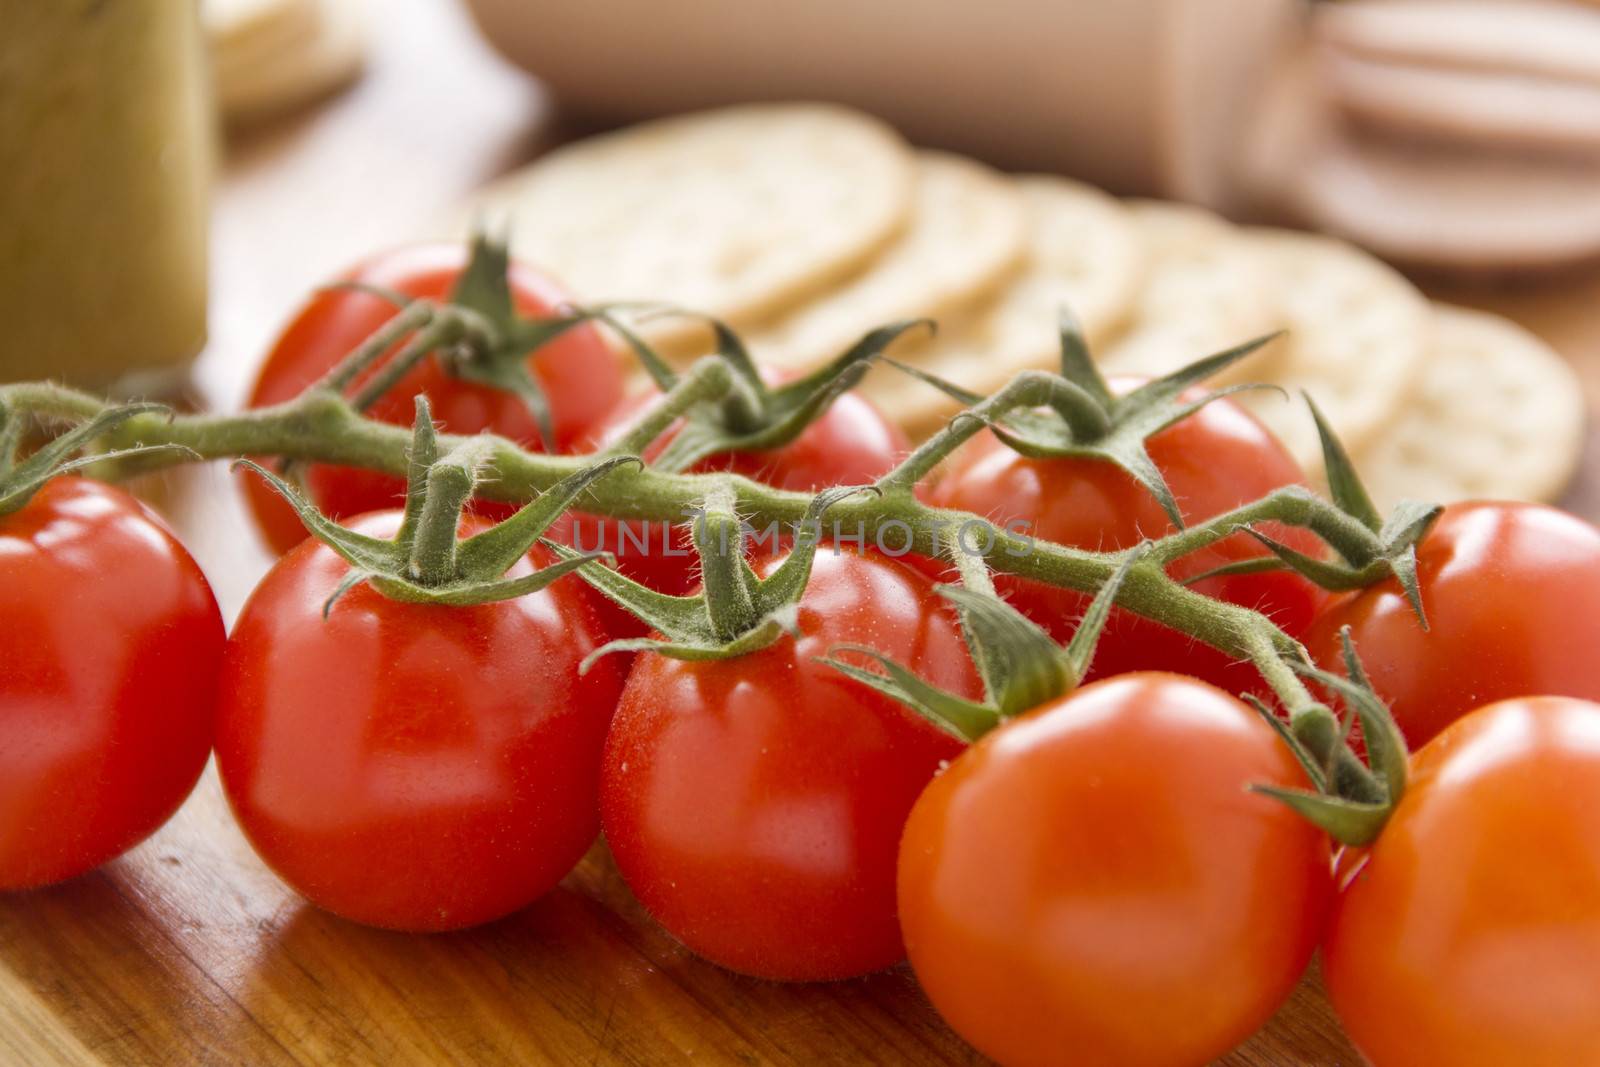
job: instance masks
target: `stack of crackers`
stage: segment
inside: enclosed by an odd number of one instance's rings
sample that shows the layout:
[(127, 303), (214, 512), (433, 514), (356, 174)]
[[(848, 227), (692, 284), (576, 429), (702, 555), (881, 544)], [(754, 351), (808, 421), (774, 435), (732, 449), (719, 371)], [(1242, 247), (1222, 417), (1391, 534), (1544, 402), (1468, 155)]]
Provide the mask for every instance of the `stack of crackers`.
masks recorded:
[(1313, 5), (1305, 63), (1285, 62), (1263, 123), (1251, 159), (1260, 195), (1289, 216), (1346, 236), (1396, 261), (1454, 273), (1499, 275), (1538, 272), (1600, 260), (1600, 9), (1568, 0), (1350, 0)]
[(221, 113), (229, 122), (246, 122), (269, 118), (313, 101), (349, 83), (360, 72), (365, 49), (365, 16), (362, 0), (202, 0), (201, 12), (213, 68), (214, 90)]
[[(1057, 311), (1073, 309), (1108, 375), (1156, 375), (1264, 333), (1288, 332), (1230, 371), (1230, 379), (1282, 386), (1239, 395), (1314, 474), (1320, 465), (1317, 435), (1299, 392), (1313, 395), (1384, 504), (1405, 497), (1443, 501), (1474, 497), (1549, 499), (1559, 493), (1577, 465), (1585, 416), (1579, 385), (1563, 359), (1522, 328), (1493, 315), (1430, 303), (1402, 275), (1351, 245), (1324, 236), (1237, 226), (1199, 209), (1167, 203), (1123, 201), (1059, 176), (1006, 176), (971, 160), (914, 148), (869, 116), (833, 107), (794, 104), (739, 107), (645, 124), (571, 145), (487, 190), (471, 210), (474, 218), (509, 219), (513, 249), (594, 301), (657, 300), (717, 315), (742, 332), (758, 361), (780, 373), (813, 370), (877, 324), (926, 316), (940, 322), (936, 337), (905, 336), (892, 355), (975, 392), (992, 392), (1021, 369), (1051, 367), (1057, 358)], [(958, 409), (944, 394), (885, 364), (869, 373), (862, 390), (914, 435), (925, 435)], [(679, 323), (654, 339), (684, 359), (704, 350), (705, 336)]]

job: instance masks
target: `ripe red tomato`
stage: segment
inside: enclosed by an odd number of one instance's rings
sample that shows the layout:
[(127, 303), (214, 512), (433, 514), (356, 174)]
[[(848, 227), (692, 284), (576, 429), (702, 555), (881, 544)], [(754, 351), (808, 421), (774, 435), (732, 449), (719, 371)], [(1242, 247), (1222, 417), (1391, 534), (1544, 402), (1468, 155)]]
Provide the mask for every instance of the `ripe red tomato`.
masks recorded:
[[(328, 290), (318, 293), (298, 311), (266, 357), (249, 400), (250, 408), (289, 401), (322, 376), (398, 312), (389, 302), (362, 292)], [(564, 450), (621, 400), (624, 374), (618, 358), (595, 328), (585, 325), (570, 329), (530, 356), (531, 367), (551, 406), (556, 446)], [(423, 361), (370, 409), (370, 416), (407, 427), (414, 419), (414, 396), (424, 392), (430, 400), (435, 421), (448, 431), (467, 434), (489, 430), (535, 450), (540, 447), (537, 424), (523, 402), (513, 394), (456, 378), (433, 359)], [(386, 287), (416, 298), (443, 299), (449, 295), (467, 262), (468, 250), (457, 244), (433, 244), (399, 248), (358, 264), (343, 279)], [(335, 519), (396, 506), (404, 499), (404, 481), (381, 473), (314, 463), (305, 474), (312, 500)], [(305, 530), (290, 507), (258, 478), (244, 477), (248, 503), (268, 544), (280, 553), (304, 540)], [(527, 266), (513, 263), (510, 278), (514, 304), (522, 316), (549, 316), (570, 299), (559, 287)]]
[[(348, 565), (322, 544), (310, 539), (283, 557), (252, 594), (236, 623), (225, 654), (216, 748), (223, 785), (240, 824), (261, 857), (297, 891), (331, 912), (371, 925), (408, 930), (445, 930), (480, 924), (523, 907), (557, 883), (592, 843), (596, 832), (600, 748), (623, 681), (618, 667), (603, 661), (583, 677), (577, 665), (604, 640), (586, 588), (569, 579), (518, 599), (467, 608), (394, 602), (364, 584), (341, 596), (325, 621), (321, 605), (348, 572)], [(374, 536), (391, 536), (400, 523), (397, 511), (358, 518), (351, 527)]]
[(121, 489), (75, 476), (49, 481), (24, 508), (0, 519), (0, 890), (46, 885), (86, 872), (125, 852), (161, 826), (189, 794), (209, 756), (224, 630), (217, 603), (197, 564), (154, 514)]
[[(691, 467), (691, 473), (734, 472), (782, 489), (808, 493), (837, 486), (871, 483), (894, 467), (910, 448), (905, 435), (867, 400), (854, 392), (844, 394), (789, 444), (770, 451), (713, 455)], [(698, 561), (686, 530), (663, 523), (617, 520), (578, 513), (563, 526), (562, 540), (584, 550), (606, 549), (615, 555), (619, 571), (660, 591), (678, 595), (689, 593), (698, 582)], [(580, 451), (593, 451), (612, 446), (635, 421), (661, 401), (659, 392), (627, 400), (596, 426)], [(645, 454), (646, 460), (657, 457), (676, 433), (664, 434)], [(891, 552), (899, 549), (898, 541), (886, 545)]]
[(1600, 791), (1600, 705), (1564, 697), (1538, 697), (1497, 702), (1460, 719), (1414, 755), (1409, 788), (1375, 844), (1356, 864), (1335, 904), (1323, 949), (1322, 968), (1327, 991), (1351, 1038), (1375, 1067), (1563, 1067), (1600, 1063)]
[[(933, 506), (971, 511), (1004, 525), (1015, 519), (1033, 537), (1087, 549), (1115, 550), (1172, 532), (1171, 522), (1152, 495), (1110, 462), (1068, 458), (1038, 460), (1020, 456), (987, 432), (957, 452), (943, 478), (925, 494)], [(1169, 485), (1187, 524), (1196, 523), (1304, 479), (1296, 463), (1264, 426), (1236, 404), (1220, 399), (1151, 438), (1146, 448)], [(1173, 630), (1122, 611), (1113, 611), (1091, 668), (1091, 679), (1136, 670), (1170, 670), (1199, 677), (1231, 692), (1260, 688), (1256, 670)], [(1208, 596), (1263, 611), (1293, 637), (1303, 635), (1325, 594), (1292, 572), (1209, 578), (1192, 587)], [(1062, 641), (1068, 640), (1089, 603), (1084, 595), (1027, 580), (1001, 576), (996, 584), (1015, 606)], [(1177, 562), (1168, 571), (1177, 578), (1193, 576), (1234, 561), (1262, 556), (1267, 549), (1242, 532)], [(1307, 531), (1266, 524), (1262, 531), (1308, 555), (1321, 552), (1319, 540)], [(1113, 382), (1120, 392), (1133, 383)]]
[[(813, 660), (841, 642), (867, 643), (944, 687), (971, 697), (980, 690), (955, 618), (923, 575), (895, 561), (869, 554), (834, 553), (824, 544), (799, 610), (800, 640), (786, 638), (761, 651), (726, 661), (688, 662), (642, 652), (636, 661), (606, 745), (601, 794), (603, 828), (622, 875), (646, 909), (686, 946), (715, 963), (750, 975), (783, 980), (827, 980), (859, 975), (889, 966), (904, 957), (894, 906), (894, 857), (905, 814), (940, 763), (960, 753), (963, 744), (889, 699)], [(756, 568), (768, 574), (777, 562), (769, 557)]]
[(1338, 630), (1347, 624), (1376, 691), (1386, 699), (1412, 748), (1420, 747), (1463, 714), (1485, 703), (1518, 696), (1555, 695), (1600, 699), (1600, 671), (1594, 656), (1600, 641), (1600, 530), (1564, 512), (1533, 504), (1480, 502), (1451, 505), (1418, 547), (1418, 579), (1430, 629), (1424, 632), (1394, 579), (1328, 602), (1305, 638), (1314, 659), (1333, 670), (1341, 662)]
[(899, 857), (899, 910), (913, 969), (936, 1008), (972, 1045), (1007, 1066), (1114, 1064), (1120, 1067), (1192, 1067), (1222, 1055), (1265, 1023), (1294, 987), (1317, 942), (1332, 887), (1327, 839), (1281, 804), (1245, 788), (1260, 783), (1305, 789), (1305, 775), (1270, 727), (1240, 701), (1194, 679), (1142, 672), (1101, 681), (1007, 723), (977, 743), (930, 784), (908, 819)]

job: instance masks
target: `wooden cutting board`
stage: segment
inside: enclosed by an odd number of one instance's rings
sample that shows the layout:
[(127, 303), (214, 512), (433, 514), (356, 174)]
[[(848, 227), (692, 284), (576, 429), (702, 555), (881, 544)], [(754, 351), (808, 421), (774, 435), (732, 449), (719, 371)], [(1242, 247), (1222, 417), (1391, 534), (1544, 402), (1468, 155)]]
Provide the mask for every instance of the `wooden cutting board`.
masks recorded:
[[(103, 870), (49, 891), (0, 897), (0, 1066), (102, 1065), (557, 1064), (960, 1064), (982, 1062), (935, 1015), (904, 968), (856, 981), (825, 985), (779, 985), (740, 978), (695, 960), (641, 913), (598, 846), (558, 890), (517, 916), (455, 935), (403, 936), (356, 927), (304, 905), (257, 862), (231, 820), (214, 776), (209, 773), (183, 811), (152, 840)], [(494, 174), (530, 157), (552, 127), (537, 91), (483, 50), (448, 0), (414, 0), (386, 7), (369, 79), (326, 109), (259, 131), (232, 147), (217, 206), (213, 342), (196, 371), (200, 390), (215, 404), (230, 405), (241, 395), (271, 331), (302, 293), (347, 262), (396, 240)], [(268, 562), (248, 529), (223, 470), (183, 471), (151, 486), (211, 576), (230, 618)], [(1600, 277), (1503, 294), (1437, 293), (1461, 303), (1494, 305), (1543, 333), (1578, 363), (1592, 394), (1600, 385)], [(1353, 1067), (1357, 1064), (1314, 980), (1308, 980), (1266, 1030), (1222, 1062), (1239, 1067)], [(1570, 503), (1584, 515), (1600, 516), (1600, 467), (1590, 463)]]
[[(209, 773), (195, 796), (158, 836), (108, 868), (52, 890), (0, 897), (0, 1063), (22, 1065), (300, 1065), (701, 1064), (972, 1064), (984, 1062), (941, 1023), (904, 967), (855, 982), (790, 986), (745, 979), (696, 960), (642, 914), (599, 845), (558, 889), (518, 915), (479, 929), (451, 935), (411, 936), (360, 928), (303, 904), (260, 865), (233, 824), (214, 775)], [(1308, 982), (1267, 1030), (1223, 1063), (1240, 1067), (1322, 1067), (1356, 1063), (1318, 989)]]

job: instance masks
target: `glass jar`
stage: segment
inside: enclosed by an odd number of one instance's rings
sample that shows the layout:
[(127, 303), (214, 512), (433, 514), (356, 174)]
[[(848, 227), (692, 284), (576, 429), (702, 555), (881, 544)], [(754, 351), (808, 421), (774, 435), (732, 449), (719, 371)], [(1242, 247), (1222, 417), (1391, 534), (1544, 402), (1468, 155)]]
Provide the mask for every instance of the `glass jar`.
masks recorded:
[(0, 0), (0, 284), (0, 380), (46, 378), (105, 388), (136, 376), (142, 392), (160, 378), (178, 379), (205, 341), (208, 197), (214, 137), (203, 39), (196, 0)]

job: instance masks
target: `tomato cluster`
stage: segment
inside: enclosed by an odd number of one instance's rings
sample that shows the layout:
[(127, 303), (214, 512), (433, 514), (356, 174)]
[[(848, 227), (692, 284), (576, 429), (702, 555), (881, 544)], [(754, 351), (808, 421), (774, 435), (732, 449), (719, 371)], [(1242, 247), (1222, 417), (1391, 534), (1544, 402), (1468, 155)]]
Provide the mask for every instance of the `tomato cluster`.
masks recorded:
[[(1172, 523), (1150, 492), (1119, 467), (1096, 459), (1035, 459), (1018, 454), (987, 433), (953, 456), (942, 477), (926, 494), (931, 504), (1014, 522), (1036, 538), (1093, 550), (1125, 549), (1173, 531)], [(1170, 488), (1186, 523), (1195, 524), (1304, 479), (1298, 464), (1259, 422), (1234, 403), (1212, 403), (1147, 440), (1147, 450)], [(1264, 546), (1241, 531), (1181, 560), (1169, 570), (1177, 579), (1199, 578), (1192, 588), (1213, 597), (1264, 612), (1293, 637), (1303, 637), (1325, 596), (1315, 586), (1290, 573), (1199, 577), (1226, 565), (1267, 555)], [(1139, 670), (1177, 671), (1210, 681), (1228, 691), (1252, 690), (1260, 684), (1253, 668), (1162, 625), (1116, 609), (1093, 663), (1093, 678)], [(1012, 603), (1063, 642), (1070, 637), (1089, 600), (1082, 593), (1004, 575), (996, 583)], [(1296, 550), (1315, 553), (1317, 541), (1308, 531), (1268, 523), (1262, 530)], [(1112, 382), (1125, 391), (1134, 383)]]
[[(247, 402), (254, 409), (293, 399), (317, 381), (397, 313), (396, 305), (379, 293), (356, 290), (348, 286), (378, 287), (401, 298), (443, 300), (450, 294), (468, 262), (468, 250), (454, 244), (429, 244), (400, 248), (360, 263), (339, 279), (340, 286), (317, 293), (288, 324), (266, 356)], [(529, 362), (534, 379), (549, 399), (555, 447), (568, 451), (623, 398), (623, 368), (595, 327), (581, 324), (555, 337)], [(425, 359), (368, 409), (369, 416), (400, 425), (410, 425), (415, 395), (427, 394), (437, 419), (457, 433), (495, 432), (535, 451), (544, 448), (536, 421), (523, 401), (515, 395), (447, 373), (436, 361)], [(336, 519), (399, 506), (404, 496), (404, 481), (390, 475), (330, 464), (311, 464), (303, 477), (312, 499), (323, 512)], [(257, 478), (243, 478), (241, 484), (263, 540), (278, 554), (304, 540), (306, 531), (292, 508)], [(507, 279), (514, 308), (523, 315), (538, 317), (554, 315), (568, 302), (565, 292), (537, 272), (513, 261)], [(376, 366), (350, 383), (347, 392), (355, 392), (376, 370)]]
[[(959, 699), (985, 698), (960, 616), (937, 592), (939, 564), (841, 548), (818, 553), (789, 637), (733, 659), (685, 660), (654, 651), (587, 659), (638, 624), (574, 577), (514, 599), (466, 606), (405, 602), (350, 581), (352, 565), (324, 543), (292, 536), (279, 501), (251, 491), (264, 536), (284, 551), (227, 635), (204, 577), (159, 519), (121, 491), (83, 478), (56, 478), (0, 526), (0, 890), (46, 885), (90, 870), (137, 844), (178, 808), (213, 749), (230, 807), (262, 859), (311, 902), (355, 921), (402, 930), (459, 929), (518, 910), (557, 884), (603, 831), (621, 875), (649, 913), (697, 955), (751, 976), (808, 982), (860, 975), (908, 959), (934, 1006), (975, 1047), (1005, 1064), (1199, 1065), (1229, 1051), (1275, 1013), (1320, 945), (1328, 993), (1355, 1042), (1376, 1066), (1600, 1063), (1600, 705), (1590, 648), (1600, 628), (1600, 531), (1549, 507), (1484, 502), (1449, 508), (1415, 550), (1426, 628), (1394, 578), (1333, 597), (1286, 568), (1198, 578), (1197, 591), (1266, 614), (1331, 669), (1346, 631), (1415, 753), (1407, 787), (1374, 845), (1337, 854), (1324, 832), (1257, 788), (1308, 789), (1308, 768), (1239, 692), (1264, 690), (1254, 668), (1119, 608), (1102, 634), (1092, 680), (968, 742), (822, 661), (838, 646), (868, 646)], [(1070, 546), (1115, 550), (1172, 532), (1172, 517), (1127, 473), (1090, 457), (1024, 458), (985, 430), (919, 492), (934, 506), (979, 514)], [(1190, 524), (1302, 480), (1283, 448), (1241, 408), (1219, 399), (1149, 438), (1148, 451)], [(772, 452), (713, 456), (698, 465), (805, 491), (874, 480), (898, 463), (906, 443), (872, 406), (848, 393), (796, 440)], [(580, 326), (528, 358), (555, 411), (555, 447), (586, 451), (614, 440), (648, 402), (623, 399), (619, 361), (597, 332)], [(291, 398), (395, 312), (370, 292), (323, 292), (286, 330), (263, 369), (255, 404)], [(424, 392), (449, 430), (496, 432), (531, 446), (538, 435), (521, 402), (422, 364), (377, 405), (376, 417), (401, 422)], [(389, 537), (401, 523), (399, 482), (323, 464), (306, 476), (315, 501), (363, 535)], [(351, 277), (417, 297), (448, 293), (464, 262), (456, 250), (424, 248), (369, 262)], [(1085, 611), (1083, 595), (1001, 577), (1008, 601), (1061, 640)], [(1240, 531), (1170, 566), (1179, 580), (1266, 555), (1264, 545)], [(620, 569), (667, 593), (693, 590), (692, 560), (621, 552)], [(522, 267), (512, 289), (524, 314), (550, 315), (563, 295)], [(1278, 543), (1311, 555), (1320, 543), (1304, 529), (1270, 529)], [(511, 576), (550, 564), (553, 551), (535, 546)], [(786, 558), (782, 547), (750, 560), (762, 579)], [(593, 519), (615, 541), (623, 524)], [(489, 522), (468, 514), (464, 536)]]

